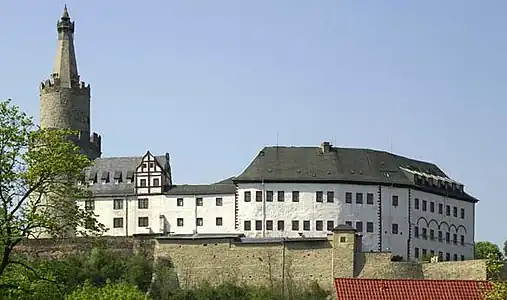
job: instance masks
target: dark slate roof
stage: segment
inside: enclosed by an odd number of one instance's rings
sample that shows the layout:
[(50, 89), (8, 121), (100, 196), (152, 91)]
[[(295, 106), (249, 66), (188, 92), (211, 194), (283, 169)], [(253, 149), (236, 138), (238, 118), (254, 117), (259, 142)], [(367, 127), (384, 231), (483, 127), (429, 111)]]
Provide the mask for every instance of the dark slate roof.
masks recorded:
[[(112, 195), (118, 195), (133, 194), (135, 185), (127, 183), (127, 177), (132, 177), (136, 169), (140, 164), (142, 160), (142, 157), (106, 157), (94, 159), (94, 165), (84, 170), (86, 182), (88, 182), (92, 177), (97, 176), (98, 183), (88, 186), (94, 195), (105, 195), (103, 196)], [(166, 156), (156, 156), (158, 162), (163, 168), (166, 164)], [(109, 183), (101, 183), (100, 181), (105, 174), (109, 174)], [(121, 175), (122, 183), (116, 184), (114, 178)]]
[[(84, 172), (86, 182), (95, 177), (98, 183), (88, 186), (95, 196), (116, 196), (133, 195), (135, 192), (135, 183), (127, 183), (127, 177), (132, 177), (136, 169), (142, 161), (142, 157), (106, 157), (95, 159), (92, 167), (86, 169)], [(191, 185), (174, 185), (168, 188), (165, 194), (174, 195), (207, 195), (230, 194), (234, 194), (236, 190), (232, 177), (226, 179), (213, 184)], [(165, 167), (167, 161), (166, 156), (154, 156), (161, 166)], [(109, 177), (109, 183), (102, 183), (100, 179)], [(121, 176), (122, 183), (115, 183), (114, 179)]]
[(400, 186), (410, 186), (434, 193), (447, 195), (456, 198), (474, 202), (478, 200), (465, 193), (454, 192), (431, 187), (416, 183), (415, 176), (399, 168), (401, 167), (451, 180), (439, 167), (432, 163), (416, 160), (379, 150), (352, 148), (342, 148), (330, 146), (330, 151), (324, 152), (322, 147), (297, 147), (271, 146), (264, 147), (245, 170), (238, 176), (234, 178), (234, 182), (257, 182), (261, 181), (270, 182), (334, 182), (364, 184), (380, 184)]
[(233, 194), (236, 192), (236, 188), (233, 182), (231, 180), (230, 183), (221, 183), (197, 185), (174, 185), (165, 193), (171, 195), (208, 195), (229, 194)]

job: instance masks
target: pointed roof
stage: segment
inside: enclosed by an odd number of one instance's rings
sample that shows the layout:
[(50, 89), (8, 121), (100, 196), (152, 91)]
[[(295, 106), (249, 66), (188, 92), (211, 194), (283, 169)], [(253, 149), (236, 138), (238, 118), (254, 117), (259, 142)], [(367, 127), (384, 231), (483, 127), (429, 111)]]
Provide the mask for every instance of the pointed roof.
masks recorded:
[(58, 39), (57, 49), (53, 69), (53, 78), (59, 78), (61, 87), (77, 87), (79, 83), (79, 78), (74, 45), (73, 41), (74, 27), (74, 23), (70, 18), (66, 4), (61, 18), (57, 23)]
[(347, 278), (335, 278), (335, 286), (338, 300), (369, 300), (373, 299), (386, 300), (435, 300), (439, 299), (452, 300), (483, 300), (486, 292), (491, 288), (490, 284), (486, 281), (464, 280), (440, 280), (418, 279), (369, 279)]

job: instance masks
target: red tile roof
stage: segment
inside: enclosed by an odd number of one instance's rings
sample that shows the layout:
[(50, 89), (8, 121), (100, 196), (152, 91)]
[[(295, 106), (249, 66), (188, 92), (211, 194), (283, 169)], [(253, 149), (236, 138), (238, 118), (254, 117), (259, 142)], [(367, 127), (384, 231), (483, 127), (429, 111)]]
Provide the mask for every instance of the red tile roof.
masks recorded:
[(338, 300), (441, 300), (483, 300), (485, 291), (491, 287), (487, 281), (464, 280), (448, 280), (404, 279), (389, 280), (379, 279), (335, 278), (335, 286)]

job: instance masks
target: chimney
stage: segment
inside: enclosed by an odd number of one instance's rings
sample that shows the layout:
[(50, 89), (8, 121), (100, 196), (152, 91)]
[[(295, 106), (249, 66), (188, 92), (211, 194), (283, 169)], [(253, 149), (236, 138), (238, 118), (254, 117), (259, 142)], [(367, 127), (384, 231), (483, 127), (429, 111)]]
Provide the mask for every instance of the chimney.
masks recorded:
[(331, 149), (332, 146), (331, 146), (330, 142), (326, 141), (325, 141), (321, 143), (321, 146), (323, 153), (329, 153)]

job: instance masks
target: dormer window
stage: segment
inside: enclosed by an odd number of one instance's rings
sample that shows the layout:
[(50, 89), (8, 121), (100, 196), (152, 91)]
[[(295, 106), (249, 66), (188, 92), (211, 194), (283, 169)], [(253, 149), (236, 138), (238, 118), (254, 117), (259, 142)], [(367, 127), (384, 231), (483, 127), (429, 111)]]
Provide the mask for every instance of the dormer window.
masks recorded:
[(443, 187), (444, 187), (443, 181), (440, 179), (438, 181), (438, 187), (442, 188)]
[(115, 171), (114, 176), (114, 180), (115, 184), (118, 184), (122, 182), (122, 175), (121, 171)]
[(463, 193), (464, 191), (464, 186), (460, 184), (459, 186), (458, 184), (458, 188), (459, 192)]
[(109, 183), (109, 172), (107, 171), (102, 171), (101, 178), (101, 183), (106, 184), (104, 183)]
[(146, 167), (147, 169), (147, 164), (145, 163), (143, 163), (142, 166), (142, 171), (145, 171)]
[(92, 185), (96, 183), (97, 183), (97, 172), (93, 171), (89, 173), (91, 174), (90, 175), (88, 181), (89, 179), (89, 184)]
[(452, 183), (452, 189), (455, 190), (456, 190), (456, 183)]
[(126, 178), (127, 179), (127, 183), (133, 183), (134, 179), (134, 172), (132, 171), (127, 171)]
[(432, 178), (428, 178), (428, 183), (429, 185), (433, 185), (434, 179)]
[(149, 168), (152, 169), (154, 168), (154, 163), (152, 162), (149, 163)]

